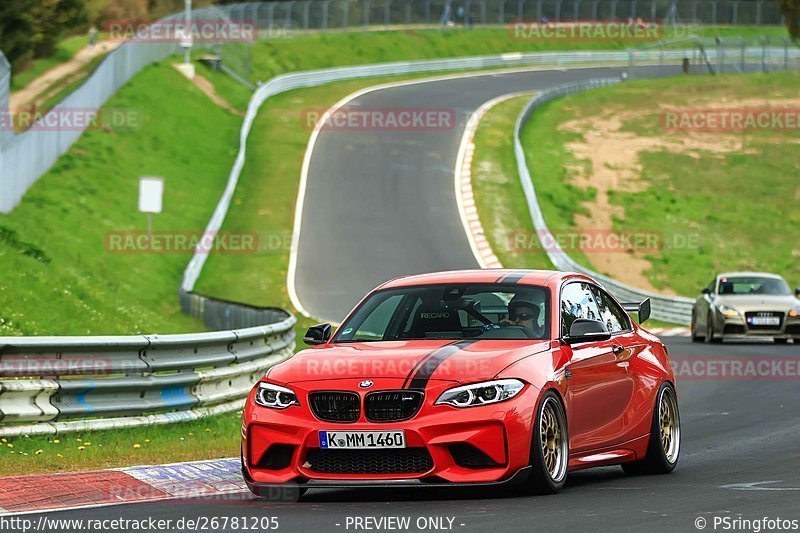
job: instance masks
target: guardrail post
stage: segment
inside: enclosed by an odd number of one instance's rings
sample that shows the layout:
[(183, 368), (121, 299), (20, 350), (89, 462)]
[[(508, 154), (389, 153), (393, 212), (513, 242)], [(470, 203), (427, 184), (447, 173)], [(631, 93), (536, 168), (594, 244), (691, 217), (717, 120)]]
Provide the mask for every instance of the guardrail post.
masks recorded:
[(431, 10), (431, 4), (432, 4), (431, 0), (429, 0), (425, 2), (425, 24), (428, 25), (430, 24)]
[(722, 44), (722, 37), (716, 37), (717, 53), (717, 74), (723, 74), (724, 62), (724, 50)]
[(505, 24), (505, 4), (507, 0), (500, 0), (498, 7), (498, 24), (502, 25)]
[(717, 4), (718, 4), (717, 0), (712, 0), (712, 14), (711, 19), (713, 20), (709, 21), (713, 24), (717, 24)]
[(393, 0), (386, 0), (384, 6), (384, 26), (389, 26), (390, 24), (390, 13), (391, 5)]
[(411, 8), (413, 0), (406, 0), (405, 5), (405, 25), (408, 25), (407, 26), (411, 24)]
[(343, 29), (347, 29), (349, 25), (349, 1), (343, 1), (342, 5), (343, 11), (342, 13), (343, 17)]
[(634, 58), (633, 55), (634, 54), (633, 50), (629, 48), (628, 50), (627, 48), (628, 58), (628, 79), (632, 79), (633, 77)]
[(738, 8), (739, 2), (736, 0), (734, 0), (733, 3), (732, 15), (732, 19), (731, 24), (735, 25), (737, 24), (738, 16)]
[(481, 19), (480, 24), (481, 22), (481, 26), (485, 26), (487, 21), (486, 20), (486, 0), (481, 0), (480, 7)]
[(305, 0), (303, 4), (303, 30), (309, 30), (310, 6), (310, 0)]
[(746, 72), (745, 71), (746, 65), (746, 43), (745, 39), (741, 36), (741, 53), (740, 64), (742, 73)]
[(768, 73), (768, 70), (766, 58), (767, 50), (766, 52), (768, 42), (768, 38), (762, 34), (761, 38), (762, 47), (761, 62), (762, 68), (762, 72)]
[(756, 4), (756, 25), (761, 25), (762, 17), (762, 13), (763, 1), (759, 0)]
[(370, 5), (369, 0), (363, 0), (362, 7), (362, 26), (369, 26), (370, 16)]
[(327, 30), (328, 26), (329, 10), (330, 0), (325, 0), (322, 4), (322, 21), (321, 25), (323, 30)]

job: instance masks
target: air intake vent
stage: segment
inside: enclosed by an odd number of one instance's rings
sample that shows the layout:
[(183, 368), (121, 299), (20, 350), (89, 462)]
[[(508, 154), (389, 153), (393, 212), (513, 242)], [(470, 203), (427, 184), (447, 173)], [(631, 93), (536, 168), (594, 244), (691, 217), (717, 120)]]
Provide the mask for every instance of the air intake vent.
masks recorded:
[(366, 450), (336, 450), (310, 449), (306, 458), (309, 470), (322, 473), (345, 474), (399, 474), (422, 473), (429, 471), (433, 466), (433, 461), (426, 448), (407, 448), (401, 449)]

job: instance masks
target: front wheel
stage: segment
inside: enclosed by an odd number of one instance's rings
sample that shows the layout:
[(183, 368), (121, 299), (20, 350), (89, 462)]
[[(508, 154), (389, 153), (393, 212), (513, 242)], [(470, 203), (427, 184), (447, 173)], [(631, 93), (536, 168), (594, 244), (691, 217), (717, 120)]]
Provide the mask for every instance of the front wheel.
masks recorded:
[(707, 323), (707, 327), (705, 339), (706, 343), (719, 344), (723, 340), (715, 335), (713, 321), (712, 312), (709, 308)]
[(567, 476), (569, 453), (568, 435), (565, 411), (558, 395), (552, 391), (547, 391), (542, 398), (536, 416), (534, 424), (530, 455), (531, 469), (530, 476), (522, 487), (522, 492), (528, 494), (551, 494), (557, 492), (564, 486)]
[(621, 465), (625, 473), (664, 474), (672, 472), (676, 466), (679, 458), (681, 438), (680, 419), (676, 395), (673, 386), (669, 383), (664, 383), (659, 390), (653, 416), (647, 453), (644, 459)]
[(692, 342), (701, 342), (704, 340), (704, 336), (697, 333), (697, 329), (696, 318), (695, 312), (692, 312), (691, 325), (691, 338)]

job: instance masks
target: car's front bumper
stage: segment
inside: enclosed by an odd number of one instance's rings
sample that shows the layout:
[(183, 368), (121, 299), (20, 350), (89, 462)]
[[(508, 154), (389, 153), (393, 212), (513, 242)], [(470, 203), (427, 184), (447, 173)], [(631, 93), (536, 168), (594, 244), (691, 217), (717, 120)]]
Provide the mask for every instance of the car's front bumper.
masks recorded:
[[(502, 403), (461, 409), (444, 405), (433, 405), (441, 392), (453, 386), (453, 382), (429, 382), (424, 403), (417, 415), (406, 421), (386, 423), (372, 423), (362, 419), (353, 423), (332, 423), (318, 420), (303, 399), (310, 390), (322, 390), (319, 384), (305, 385), (309, 390), (296, 390), (301, 386), (291, 385), (301, 400), (301, 405), (281, 410), (268, 409), (254, 404), (251, 396), (245, 409), (243, 428), (243, 472), (249, 487), (256, 490), (288, 484), (306, 487), (397, 486), (417, 487), (448, 486), (453, 484), (494, 485), (519, 482), (527, 476), (534, 411), (540, 391), (529, 385), (513, 399)], [(429, 455), (431, 466), (424, 471), (406, 472), (381, 471), (377, 472), (319, 471), (307, 458), (320, 451), (319, 431), (387, 431), (404, 430), (407, 448), (413, 448)], [(460, 462), (452, 446), (467, 444), (491, 460), (478, 466), (464, 466), (463, 458)], [(282, 445), (292, 457), (279, 465), (270, 464), (270, 455), (277, 445)], [(397, 383), (375, 378), (375, 390), (390, 390), (398, 387)], [(335, 390), (335, 384), (325, 383), (324, 389)]]
[(716, 317), (717, 331), (716, 335), (721, 338), (728, 339), (765, 338), (778, 338), (783, 339), (800, 338), (800, 317), (792, 317), (787, 314), (779, 327), (771, 328), (763, 328), (765, 327), (754, 328), (749, 325), (742, 314), (738, 314), (734, 316), (725, 316), (719, 315)]

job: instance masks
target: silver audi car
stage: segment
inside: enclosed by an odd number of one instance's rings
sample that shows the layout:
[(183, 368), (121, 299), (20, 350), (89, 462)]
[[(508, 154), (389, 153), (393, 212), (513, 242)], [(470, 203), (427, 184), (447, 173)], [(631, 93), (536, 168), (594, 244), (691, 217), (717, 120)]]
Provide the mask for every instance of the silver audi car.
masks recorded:
[(692, 313), (691, 328), (692, 340), (696, 342), (705, 341), (711, 343), (716, 343), (728, 338), (773, 338), (776, 343), (785, 343), (791, 338), (796, 345), (800, 343), (800, 288), (794, 290), (794, 295), (783, 278), (775, 274), (751, 272), (733, 272), (720, 274), (706, 287), (702, 290), (702, 294), (695, 302)]

